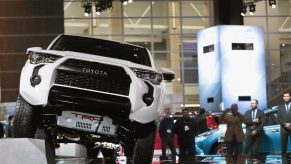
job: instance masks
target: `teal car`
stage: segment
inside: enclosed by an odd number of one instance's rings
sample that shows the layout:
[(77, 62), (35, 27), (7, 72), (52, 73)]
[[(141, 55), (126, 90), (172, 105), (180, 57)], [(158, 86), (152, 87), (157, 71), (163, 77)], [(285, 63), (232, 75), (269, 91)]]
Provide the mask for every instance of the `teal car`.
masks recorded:
[[(280, 154), (281, 152), (280, 126), (277, 121), (277, 109), (275, 108), (271, 108), (273, 109), (268, 109), (264, 110), (265, 114), (265, 120), (264, 133), (261, 139), (259, 151), (261, 153), (276, 154)], [(196, 144), (204, 153), (205, 154), (217, 154), (224, 155), (226, 152), (226, 145), (224, 142), (224, 137), (226, 130), (226, 124), (220, 124), (218, 129), (212, 130), (197, 136), (195, 140), (196, 140)], [(288, 144), (288, 151), (291, 151), (291, 145), (289, 141)], [(244, 131), (245, 133), (245, 129), (244, 127)]]

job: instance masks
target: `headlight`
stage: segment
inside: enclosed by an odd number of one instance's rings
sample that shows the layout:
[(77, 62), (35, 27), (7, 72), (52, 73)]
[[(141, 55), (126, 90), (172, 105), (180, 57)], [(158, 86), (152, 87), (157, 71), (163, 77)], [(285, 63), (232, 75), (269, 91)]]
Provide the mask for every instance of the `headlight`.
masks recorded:
[(30, 62), (30, 64), (48, 63), (52, 63), (59, 59), (60, 58), (62, 57), (60, 56), (50, 54), (42, 53), (35, 52), (31, 52), (28, 57), (28, 58)]
[(150, 81), (153, 84), (159, 85), (162, 82), (163, 78), (162, 74), (160, 74), (156, 72), (145, 70), (137, 68), (131, 68), (138, 78), (139, 78)]

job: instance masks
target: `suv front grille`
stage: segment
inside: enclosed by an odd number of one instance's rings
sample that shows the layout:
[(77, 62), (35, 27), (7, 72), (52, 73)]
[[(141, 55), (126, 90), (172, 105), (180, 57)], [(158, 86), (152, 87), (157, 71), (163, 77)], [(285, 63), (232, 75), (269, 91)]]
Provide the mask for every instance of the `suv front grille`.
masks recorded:
[[(59, 84), (69, 86), (99, 91), (113, 93), (117, 94), (128, 95), (131, 81), (130, 77), (126, 73), (123, 68), (100, 63), (83, 61), (72, 59), (70, 59), (59, 67), (57, 71), (57, 75), (55, 81), (56, 84)], [(102, 75), (96, 71), (103, 72)], [(85, 71), (87, 70), (94, 70), (92, 71)]]

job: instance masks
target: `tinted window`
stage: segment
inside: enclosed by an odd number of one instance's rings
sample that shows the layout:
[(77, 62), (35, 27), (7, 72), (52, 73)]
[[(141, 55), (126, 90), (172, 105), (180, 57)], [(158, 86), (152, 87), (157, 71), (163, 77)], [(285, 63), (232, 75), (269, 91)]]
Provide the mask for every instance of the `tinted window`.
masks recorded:
[(267, 126), (274, 125), (278, 124), (277, 118), (277, 114), (275, 112), (272, 112), (265, 114), (265, 121), (264, 125)]
[(254, 50), (254, 48), (253, 43), (232, 43), (232, 50)]
[(130, 61), (134, 63), (140, 64), (148, 66), (151, 66), (149, 55), (146, 49), (144, 48), (122, 43), (92, 38), (73, 36), (62, 35), (55, 43), (51, 48), (51, 50), (67, 51), (71, 51), (83, 53), (86, 53), (94, 55), (102, 56), (119, 59)]

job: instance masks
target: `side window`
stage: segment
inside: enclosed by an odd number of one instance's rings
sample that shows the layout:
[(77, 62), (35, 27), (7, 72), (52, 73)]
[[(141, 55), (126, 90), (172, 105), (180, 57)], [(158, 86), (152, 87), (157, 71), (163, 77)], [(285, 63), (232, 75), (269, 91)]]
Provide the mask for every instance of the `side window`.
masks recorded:
[(277, 113), (271, 112), (273, 113), (269, 113), (265, 115), (265, 126), (269, 126), (278, 124), (277, 117)]

